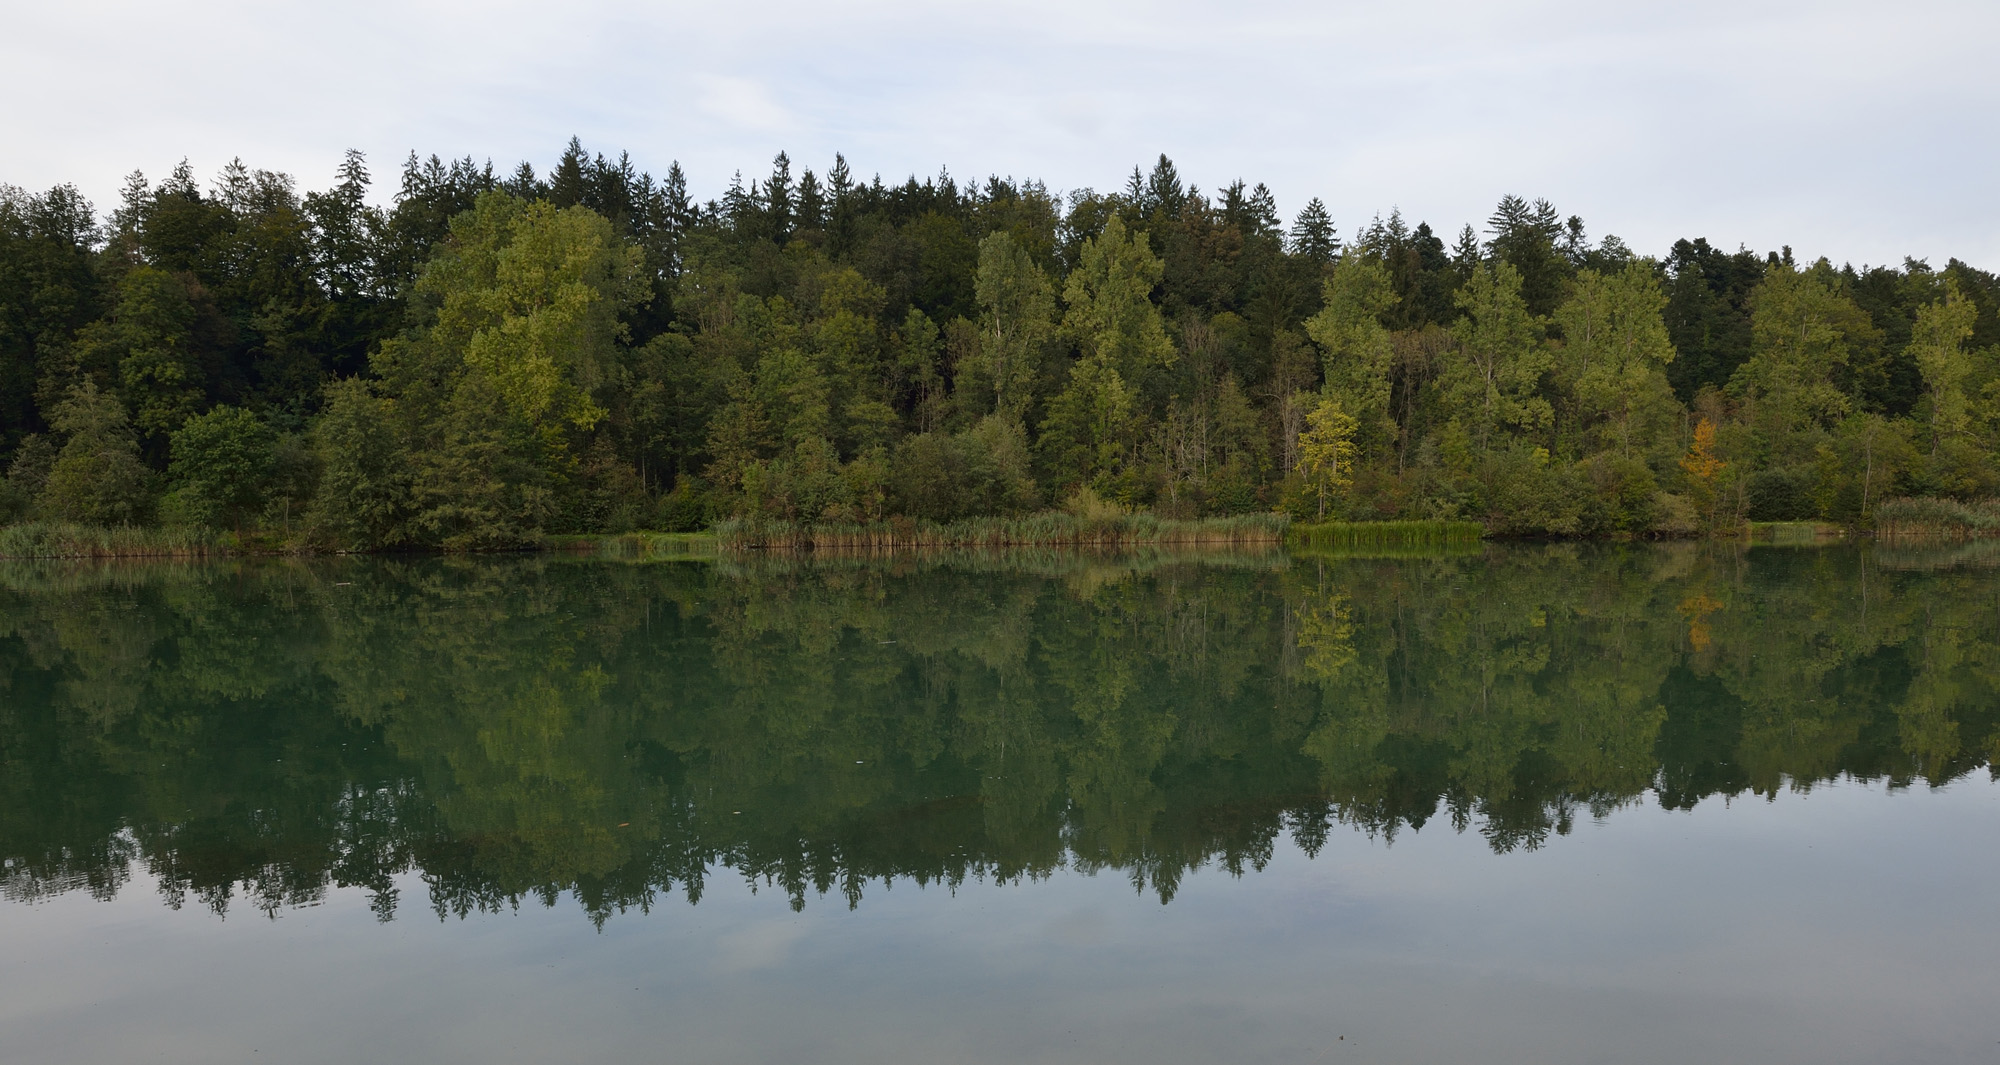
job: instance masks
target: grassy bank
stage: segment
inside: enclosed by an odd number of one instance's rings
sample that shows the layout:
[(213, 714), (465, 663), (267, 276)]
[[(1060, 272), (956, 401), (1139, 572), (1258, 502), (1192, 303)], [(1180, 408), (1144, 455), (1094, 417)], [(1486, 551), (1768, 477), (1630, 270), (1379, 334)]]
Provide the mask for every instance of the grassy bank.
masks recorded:
[(1289, 522), (1284, 515), (1263, 514), (1190, 520), (1170, 520), (1143, 513), (1083, 517), (1063, 510), (1009, 518), (975, 518), (946, 523), (898, 519), (858, 525), (812, 525), (734, 520), (719, 524), (715, 533), (721, 547), (730, 550), (858, 550), (904, 548), (970, 548), (1158, 545), (1279, 543)]
[(1474, 544), (1484, 536), (1483, 526), (1473, 522), (1421, 521), (1385, 521), (1381, 522), (1341, 522), (1292, 524), (1285, 537), (1288, 546), (1307, 549), (1406, 549), (1427, 550)]
[(127, 526), (101, 527), (55, 522), (31, 522), (0, 528), (0, 558), (15, 559), (59, 558), (191, 558), (234, 554), (242, 549), (235, 535), (203, 529), (179, 527), (160, 528)]

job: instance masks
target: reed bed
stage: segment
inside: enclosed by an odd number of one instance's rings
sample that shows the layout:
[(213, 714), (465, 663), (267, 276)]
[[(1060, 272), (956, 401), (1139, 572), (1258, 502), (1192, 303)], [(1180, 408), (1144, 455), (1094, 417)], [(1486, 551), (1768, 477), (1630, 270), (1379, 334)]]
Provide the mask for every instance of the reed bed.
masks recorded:
[(898, 518), (869, 524), (813, 525), (735, 520), (718, 524), (715, 537), (726, 550), (793, 550), (968, 549), (1032, 547), (1120, 547), (1144, 545), (1233, 545), (1282, 542), (1289, 519), (1281, 514), (1262, 514), (1189, 520), (1164, 519), (1145, 513), (1085, 517), (1061, 510), (1008, 518), (975, 518), (943, 523)]
[(1888, 499), (1877, 506), (1874, 513), (1875, 536), (1886, 541), (1955, 541), (2000, 535), (2000, 500), (1989, 500), (1972, 504), (1932, 497)]
[(1285, 540), (1291, 547), (1318, 550), (1364, 549), (1393, 549), (1432, 550), (1476, 544), (1483, 538), (1485, 530), (1479, 523), (1456, 521), (1384, 521), (1380, 522), (1346, 522), (1304, 523), (1292, 525)]
[(64, 558), (196, 558), (236, 553), (241, 548), (234, 536), (205, 529), (178, 527), (152, 528), (129, 526), (100, 527), (56, 522), (31, 522), (0, 528), (0, 558), (17, 559)]

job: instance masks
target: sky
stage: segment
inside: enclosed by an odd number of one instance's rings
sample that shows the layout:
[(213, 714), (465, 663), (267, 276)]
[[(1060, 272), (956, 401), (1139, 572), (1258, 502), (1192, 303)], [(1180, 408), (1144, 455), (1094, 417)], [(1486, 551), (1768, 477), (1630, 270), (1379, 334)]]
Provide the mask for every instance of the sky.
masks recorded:
[(378, 0), (313, 3), (231, 0), (0, 0), (0, 181), (34, 190), (72, 182), (108, 211), (127, 172), (164, 176), (183, 157), (206, 179), (234, 157), (324, 188), (347, 147), (366, 151), (385, 200), (409, 151), (548, 167), (570, 137), (658, 174), (678, 159), (701, 198), (718, 196), (735, 170), (759, 177), (779, 149), (821, 173), (839, 151), (861, 175), (1038, 178), (1055, 190), (1120, 188), (1132, 167), (1169, 154), (1185, 179), (1212, 191), (1237, 178), (1269, 184), (1288, 219), (1313, 195), (1324, 199), (1344, 235), (1395, 208), (1448, 236), (1488, 217), (1501, 194), (1540, 198), (1651, 255), (1683, 236), (1862, 265), (1957, 258), (2000, 269), (2000, 214), (1997, 210), (2000, 4), (1985, 2), (1380, 2), (1018, 2), (971, 4), (762, 0), (756, 4)]

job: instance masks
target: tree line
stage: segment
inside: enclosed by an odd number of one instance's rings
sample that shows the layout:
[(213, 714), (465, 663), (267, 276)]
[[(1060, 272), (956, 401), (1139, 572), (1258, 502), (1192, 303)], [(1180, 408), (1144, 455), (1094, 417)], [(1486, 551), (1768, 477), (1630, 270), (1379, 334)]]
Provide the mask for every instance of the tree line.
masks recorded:
[(333, 548), (508, 547), (552, 533), (702, 528), (724, 517), (825, 524), (1015, 514), (1091, 498), (1174, 518), (1280, 510), (1300, 518), (1480, 520), (1497, 534), (1687, 534), (1764, 518), (1867, 524), (1878, 501), (1902, 494), (1978, 500), (2000, 491), (2000, 277), (1960, 262), (1857, 268), (1687, 239), (1653, 259), (1543, 202), (1505, 196), (1484, 224), (1446, 236), (1393, 212), (1342, 232), (1318, 198), (1285, 223), (1268, 188), (1237, 181), (1213, 194), (1185, 183), (1166, 156), (1113, 192), (1054, 193), (1038, 181), (858, 178), (840, 156), (820, 174), (779, 154), (770, 172), (698, 203), (677, 163), (662, 180), (573, 142), (548, 173), (410, 155), (390, 207), (373, 203), (367, 161), (350, 151), (328, 190), (300, 192), (292, 177), (233, 163), (205, 188), (184, 163), (157, 185), (135, 172), (107, 217), (70, 187), (0, 193), (0, 519), (202, 526)]

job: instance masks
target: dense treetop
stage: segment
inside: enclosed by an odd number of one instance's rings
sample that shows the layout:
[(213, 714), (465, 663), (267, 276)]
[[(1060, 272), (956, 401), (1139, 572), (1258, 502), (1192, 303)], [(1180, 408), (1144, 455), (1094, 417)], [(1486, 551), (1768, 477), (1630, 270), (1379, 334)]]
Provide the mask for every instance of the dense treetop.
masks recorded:
[(1447, 235), (1393, 212), (1342, 231), (1317, 197), (1288, 222), (1265, 186), (1188, 187), (1165, 156), (1114, 192), (1053, 193), (1035, 181), (859, 178), (840, 157), (819, 173), (778, 155), (770, 172), (698, 204), (677, 164), (659, 179), (573, 142), (549, 172), (409, 157), (389, 208), (373, 203), (366, 161), (350, 152), (327, 190), (301, 193), (291, 177), (234, 163), (205, 188), (184, 164), (156, 185), (135, 173), (107, 217), (68, 187), (0, 195), (0, 517), (256, 528), (329, 547), (492, 546), (529, 542), (544, 532), (700, 527), (725, 516), (842, 523), (899, 515), (940, 520), (1061, 505), (1079, 490), (1172, 516), (1286, 509), (1300, 516), (1473, 518), (1500, 532), (1689, 532), (1750, 517), (1867, 521), (1876, 502), (1895, 493), (1987, 498), (2000, 486), (2000, 278), (1960, 262), (1856, 268), (1686, 239), (1652, 259), (1543, 202), (1504, 196), (1489, 219)]

